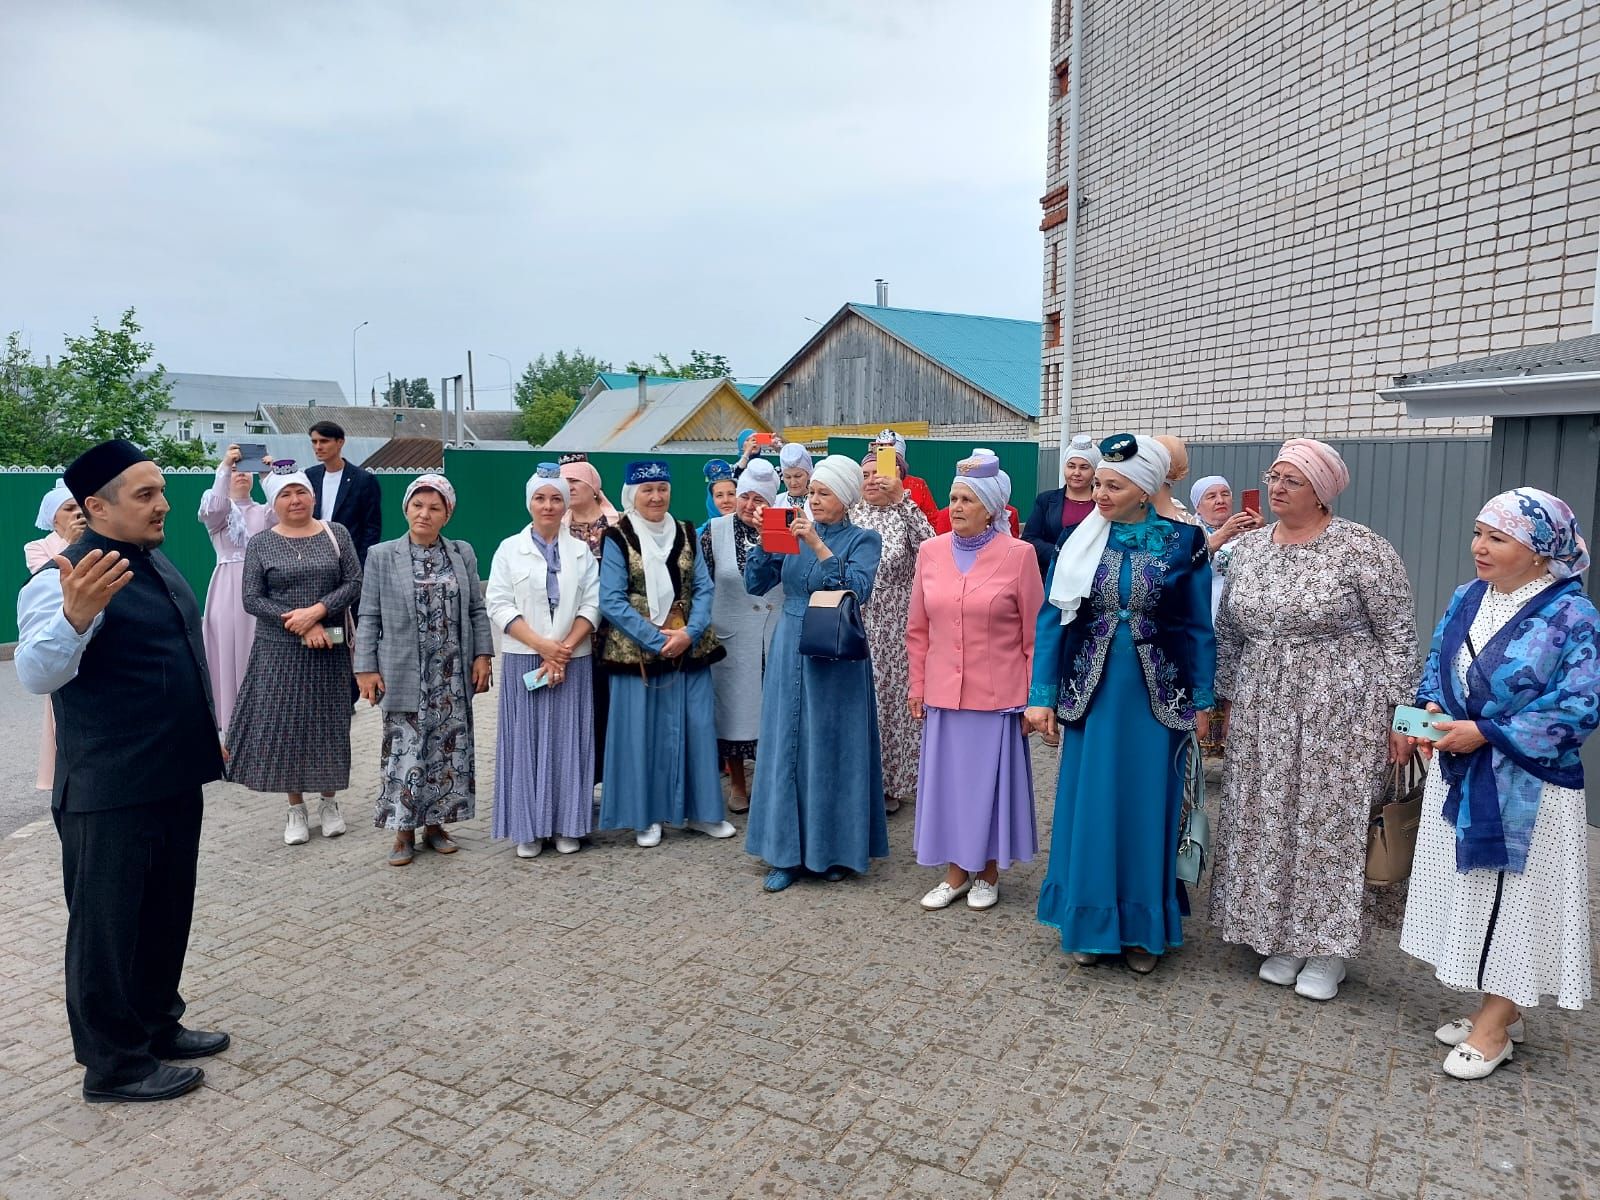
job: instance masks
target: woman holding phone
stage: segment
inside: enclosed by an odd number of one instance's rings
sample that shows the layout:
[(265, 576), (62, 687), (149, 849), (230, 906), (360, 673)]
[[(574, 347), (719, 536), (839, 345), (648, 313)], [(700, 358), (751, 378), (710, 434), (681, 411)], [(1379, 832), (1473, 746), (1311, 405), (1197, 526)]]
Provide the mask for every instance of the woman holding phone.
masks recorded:
[[(1232, 512), (1232, 489), (1227, 479), (1219, 474), (1200, 478), (1190, 489), (1191, 505), (1206, 535), (1206, 543), (1212, 559), (1212, 610), (1214, 618), (1220, 602), (1231, 552), (1230, 543), (1241, 534), (1260, 527), (1264, 523), (1258, 510), (1247, 506), (1237, 513)], [(1254, 498), (1259, 507), (1259, 492), (1246, 493)]]
[(1585, 796), (1580, 750), (1595, 729), (1600, 705), (1600, 615), (1583, 593), (1579, 577), (1591, 561), (1575, 517), (1567, 503), (1545, 491), (1523, 486), (1489, 500), (1475, 521), (1472, 549), (1477, 579), (1458, 588), (1434, 633), (1417, 703), (1456, 719), (1437, 724), (1444, 737), (1418, 745), (1431, 758), (1400, 946), (1435, 969), (1438, 980), (1452, 990), (1483, 993), (1478, 1008), (1441, 1026), (1434, 1036), (1451, 1048), (1442, 1069), (1458, 1079), (1480, 1079), (1494, 1072), (1525, 1038), (1523, 1012), (1551, 996), (1560, 1008), (1578, 1009), (1592, 996)]
[(389, 866), (410, 864), (419, 830), (424, 844), (439, 854), (453, 854), (459, 847), (443, 826), (474, 818), (476, 785), (472, 696), (487, 691), (492, 681), (493, 640), (480, 585), (477, 559), (470, 543), (442, 535), (457, 506), (453, 485), (441, 474), (426, 473), (411, 481), (403, 496), (403, 509), (409, 528), (405, 537), (374, 545), (368, 552), (355, 645), (356, 681), (362, 698), (383, 709), (382, 762), (373, 825), (395, 833)]
[(594, 665), (591, 633), (599, 623), (599, 566), (585, 544), (562, 527), (572, 487), (556, 465), (544, 463), (524, 486), (530, 525), (500, 543), (493, 557), (485, 599), (489, 624), (504, 633), (496, 762), (493, 838), (515, 840), (517, 858), (536, 858), (551, 837), (559, 854), (576, 853), (592, 828), (594, 759), (592, 680)]

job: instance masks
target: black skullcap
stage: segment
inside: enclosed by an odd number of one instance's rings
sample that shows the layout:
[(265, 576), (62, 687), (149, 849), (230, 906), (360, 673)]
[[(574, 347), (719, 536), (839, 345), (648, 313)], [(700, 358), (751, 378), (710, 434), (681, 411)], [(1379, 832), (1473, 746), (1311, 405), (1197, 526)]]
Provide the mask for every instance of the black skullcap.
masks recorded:
[(95, 494), (130, 467), (138, 463), (150, 461), (149, 456), (132, 443), (122, 439), (115, 439), (98, 444), (84, 452), (64, 470), (63, 480), (81, 507), (88, 496)]

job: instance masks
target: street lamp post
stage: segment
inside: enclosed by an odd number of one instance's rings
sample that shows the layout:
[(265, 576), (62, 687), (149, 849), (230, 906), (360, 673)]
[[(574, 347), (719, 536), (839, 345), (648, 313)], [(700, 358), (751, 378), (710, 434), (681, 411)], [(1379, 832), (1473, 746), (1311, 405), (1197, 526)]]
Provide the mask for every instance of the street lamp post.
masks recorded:
[(496, 358), (505, 363), (508, 371), (508, 392), (510, 403), (515, 407), (515, 391), (513, 367), (511, 361), (505, 357), (491, 352), (484, 352), (487, 356)]
[(358, 404), (359, 400), (356, 346), (356, 335), (360, 329), (368, 325), (369, 321), (365, 320), (352, 329), (352, 389), (351, 404)]

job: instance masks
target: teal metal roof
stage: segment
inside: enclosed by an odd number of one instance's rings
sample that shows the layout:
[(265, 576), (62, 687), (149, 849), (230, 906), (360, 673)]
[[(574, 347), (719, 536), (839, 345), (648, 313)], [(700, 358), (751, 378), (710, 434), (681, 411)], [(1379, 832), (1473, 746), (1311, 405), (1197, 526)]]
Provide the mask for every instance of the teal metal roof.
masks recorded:
[(1023, 415), (1035, 420), (1039, 417), (1042, 327), (1039, 322), (951, 313), (883, 307), (851, 303), (848, 308)]
[[(637, 386), (637, 375), (625, 372), (602, 372), (597, 377), (607, 390), (617, 390)], [(646, 378), (646, 386), (663, 386), (683, 382), (680, 378), (649, 375)], [(752, 398), (762, 385), (746, 383), (734, 382), (734, 386), (746, 400)]]

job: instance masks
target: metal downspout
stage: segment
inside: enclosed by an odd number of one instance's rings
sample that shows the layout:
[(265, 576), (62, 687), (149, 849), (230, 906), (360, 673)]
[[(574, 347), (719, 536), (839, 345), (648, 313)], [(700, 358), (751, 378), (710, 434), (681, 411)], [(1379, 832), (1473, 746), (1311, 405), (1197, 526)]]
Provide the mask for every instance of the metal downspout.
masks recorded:
[(1081, 51), (1083, 39), (1082, 0), (1071, 0), (1068, 69), (1069, 122), (1066, 175), (1068, 212), (1065, 224), (1066, 258), (1061, 330), (1062, 364), (1060, 379), (1060, 445), (1058, 461), (1063, 469), (1071, 436), (1071, 409), (1073, 378), (1077, 233), (1079, 212), (1078, 175), (1081, 117), (1080, 95), (1082, 90)]

